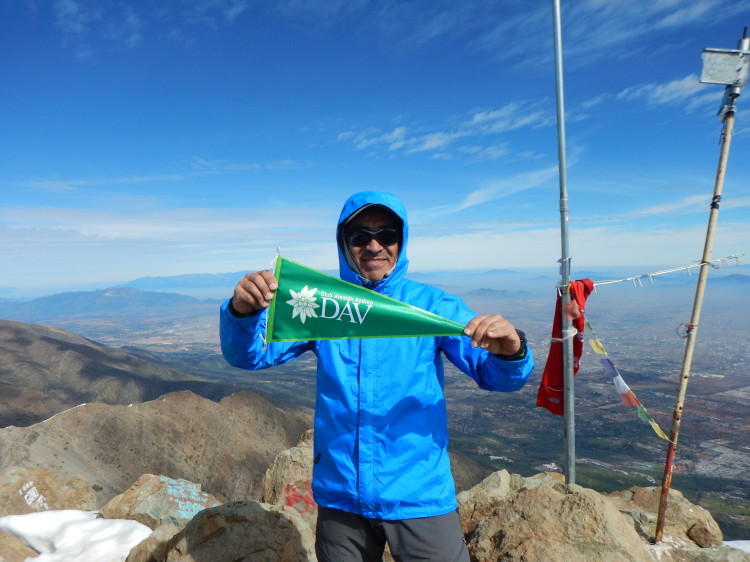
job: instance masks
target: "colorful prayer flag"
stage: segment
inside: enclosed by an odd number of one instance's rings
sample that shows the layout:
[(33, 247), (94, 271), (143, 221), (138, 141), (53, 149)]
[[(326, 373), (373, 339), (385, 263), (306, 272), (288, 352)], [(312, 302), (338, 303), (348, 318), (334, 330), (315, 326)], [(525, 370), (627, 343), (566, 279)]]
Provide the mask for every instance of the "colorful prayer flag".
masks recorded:
[(270, 305), (266, 341), (303, 341), (348, 338), (353, 339), (392, 337), (463, 336), (464, 326), (458, 323), (359, 286), (331, 276), (278, 256), (275, 269), (275, 276), (279, 285)]
[(594, 339), (589, 341), (591, 347), (594, 352), (601, 355), (607, 355), (606, 351), (605, 351), (603, 346), (599, 340), (598, 339)]
[(656, 434), (663, 439), (669, 441), (669, 439), (660, 427), (647, 411), (626, 383), (609, 357), (602, 343), (597, 337), (589, 322), (587, 320), (586, 327), (591, 333), (594, 339), (589, 341), (593, 351), (606, 357), (600, 358), (600, 363), (606, 372), (611, 375), (617, 393), (625, 406), (635, 406), (637, 409), (637, 416), (643, 421), (649, 423)]

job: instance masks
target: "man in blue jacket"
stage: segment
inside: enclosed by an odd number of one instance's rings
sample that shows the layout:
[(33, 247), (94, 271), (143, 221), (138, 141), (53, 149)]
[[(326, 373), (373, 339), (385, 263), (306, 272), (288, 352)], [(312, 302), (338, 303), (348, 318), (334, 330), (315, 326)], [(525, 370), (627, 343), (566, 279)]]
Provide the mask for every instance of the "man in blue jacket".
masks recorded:
[(500, 315), (476, 315), (458, 298), (430, 286), (406, 279), (409, 224), (401, 201), (387, 192), (360, 192), (347, 199), (340, 216), (336, 235), (342, 279), (465, 325), (465, 337), (426, 337), (323, 340), (304, 342), (263, 342), (269, 304), (278, 286), (271, 271), (248, 273), (236, 286), (233, 297), (221, 306), (221, 339), (223, 355), (231, 365), (248, 369), (260, 369), (287, 362), (310, 350), (317, 356), (317, 391), (314, 427), (313, 495), (319, 509), (316, 537), (316, 553), (320, 561), (380, 561), (387, 541), (395, 560), (469, 561), (458, 518), (454, 483), (450, 468), (442, 354), (486, 390), (511, 392), (525, 385), (535, 363), (522, 333)]

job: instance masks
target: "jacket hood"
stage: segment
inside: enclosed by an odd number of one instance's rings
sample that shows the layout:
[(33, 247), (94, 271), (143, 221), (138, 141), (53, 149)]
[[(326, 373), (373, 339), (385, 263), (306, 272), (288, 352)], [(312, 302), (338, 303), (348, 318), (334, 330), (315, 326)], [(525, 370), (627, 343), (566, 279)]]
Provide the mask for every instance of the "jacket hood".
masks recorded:
[[(378, 290), (378, 292), (388, 293), (387, 288), (396, 284), (403, 278), (408, 268), (408, 259), (406, 255), (406, 251), (408, 240), (408, 224), (406, 212), (404, 205), (396, 196), (386, 192), (367, 191), (354, 194), (345, 202), (338, 221), (336, 235), (341, 279), (359, 285)], [(374, 283), (367, 280), (361, 276), (355, 263), (351, 260), (348, 248), (344, 239), (344, 228), (347, 222), (361, 211), (370, 206), (382, 206), (394, 213), (402, 222), (402, 239), (399, 249), (399, 254), (393, 270), (382, 280)]]

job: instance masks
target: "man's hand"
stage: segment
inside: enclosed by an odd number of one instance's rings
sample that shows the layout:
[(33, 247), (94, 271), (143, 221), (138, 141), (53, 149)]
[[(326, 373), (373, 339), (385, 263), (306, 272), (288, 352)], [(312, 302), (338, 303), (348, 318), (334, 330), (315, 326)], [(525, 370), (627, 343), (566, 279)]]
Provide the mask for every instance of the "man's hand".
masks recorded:
[(519, 351), (521, 347), (521, 341), (514, 326), (500, 315), (481, 315), (474, 318), (468, 323), (464, 329), (464, 333), (472, 338), (471, 346), (480, 347), (494, 354), (508, 355), (512, 355)]
[(268, 270), (264, 270), (253, 273), (249, 273), (239, 282), (235, 288), (231, 304), (236, 312), (242, 314), (249, 314), (268, 307), (278, 287), (277, 281), (272, 273)]

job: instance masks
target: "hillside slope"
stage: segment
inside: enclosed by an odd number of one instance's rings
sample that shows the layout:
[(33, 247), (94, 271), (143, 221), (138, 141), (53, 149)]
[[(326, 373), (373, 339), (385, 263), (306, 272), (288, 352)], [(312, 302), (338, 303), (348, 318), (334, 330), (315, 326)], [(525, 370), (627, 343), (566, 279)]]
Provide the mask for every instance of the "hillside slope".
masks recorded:
[[(117, 406), (99, 403), (88, 404), (65, 411), (43, 422), (27, 427), (7, 427), (0, 430), (0, 487), (16, 487), (16, 480), (3, 482), (3, 478), (11, 474), (13, 478), (37, 466), (54, 473), (60, 482), (82, 477), (95, 492), (98, 507), (126, 489), (146, 472), (201, 483), (204, 490), (225, 501), (229, 499), (258, 499), (260, 482), (267, 468), (279, 452), (296, 444), (303, 432), (311, 426), (310, 416), (284, 412), (253, 392), (240, 392), (227, 397), (218, 403), (183, 390), (140, 404)], [(46, 495), (54, 495), (58, 490), (39, 491)]]
[(66, 409), (83, 403), (98, 402), (113, 404), (127, 404), (151, 400), (168, 392), (186, 389), (211, 399), (218, 400), (240, 389), (229, 385), (205, 381), (154, 361), (100, 344), (58, 328), (9, 321), (0, 319), (0, 389), (2, 393), (0, 404), (0, 426), (14, 425), (21, 426), (38, 422)]

